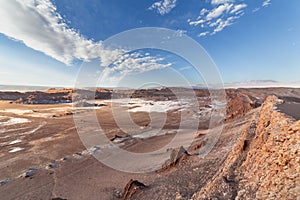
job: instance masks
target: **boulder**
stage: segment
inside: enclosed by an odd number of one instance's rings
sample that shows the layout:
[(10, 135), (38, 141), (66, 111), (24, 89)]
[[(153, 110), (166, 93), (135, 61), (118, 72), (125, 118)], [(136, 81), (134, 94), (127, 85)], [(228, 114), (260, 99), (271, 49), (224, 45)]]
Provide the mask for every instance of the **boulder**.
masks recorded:
[(30, 168), (23, 174), (25, 178), (31, 177), (37, 172), (37, 168), (31, 167), (33, 168)]
[(54, 161), (52, 161), (48, 166), (48, 168), (52, 169), (57, 168), (58, 168), (58, 164)]
[(9, 181), (9, 179), (7, 177), (6, 179), (0, 180), (0, 187), (8, 183)]

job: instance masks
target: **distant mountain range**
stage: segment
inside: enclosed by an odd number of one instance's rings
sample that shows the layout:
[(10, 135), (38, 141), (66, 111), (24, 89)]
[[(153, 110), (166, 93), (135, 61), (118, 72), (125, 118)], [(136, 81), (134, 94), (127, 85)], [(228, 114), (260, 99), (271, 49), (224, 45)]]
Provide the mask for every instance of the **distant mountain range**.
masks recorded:
[[(49, 87), (45, 86), (29, 86), (13, 85), (0, 85), (0, 91), (17, 91), (21, 92), (36, 91), (44, 91), (50, 88), (50, 85)], [(57, 89), (59, 89), (58, 87)]]
[[(224, 88), (228, 89), (247, 88), (268, 88), (277, 87), (294, 88), (300, 88), (300, 82), (284, 83), (286, 82), (279, 82), (271, 80), (252, 80), (254, 81), (240, 82), (224, 83)], [(196, 89), (200, 89), (207, 88), (207, 85), (200, 84), (194, 87)], [(217, 87), (214, 85), (209, 86), (212, 88), (213, 88)]]
[(224, 86), (226, 88), (260, 88), (277, 87), (285, 87), (296, 88), (300, 88), (300, 82), (295, 82), (289, 83), (279, 82), (271, 80), (254, 80), (256, 81), (241, 82), (229, 83), (225, 83)]
[[(298, 82), (293, 82), (289, 83), (279, 82), (271, 80), (252, 80), (254, 81), (240, 82), (224, 83), (224, 88), (232, 89), (243, 88), (267, 88), (276, 87), (295, 88), (300, 88), (300, 81)], [(11, 85), (0, 85), (0, 91), (17, 91), (21, 92), (36, 91), (43, 91), (47, 90), (53, 86), (31, 86)], [(126, 87), (108, 87), (110, 88), (105, 87), (105, 89), (124, 90), (129, 90), (132, 88)], [(194, 86), (191, 88), (198, 89), (208, 89), (207, 85), (201, 84), (199, 84)], [(210, 88), (219, 88), (218, 86), (212, 85), (211, 84)], [(91, 87), (90, 88), (86, 87), (81, 89), (88, 89), (92, 90), (95, 88)], [(147, 89), (162, 89), (160, 88), (155, 88), (152, 87)], [(64, 87), (54, 87), (57, 89), (61, 89)], [(69, 88), (71, 87), (67, 87), (65, 88)]]

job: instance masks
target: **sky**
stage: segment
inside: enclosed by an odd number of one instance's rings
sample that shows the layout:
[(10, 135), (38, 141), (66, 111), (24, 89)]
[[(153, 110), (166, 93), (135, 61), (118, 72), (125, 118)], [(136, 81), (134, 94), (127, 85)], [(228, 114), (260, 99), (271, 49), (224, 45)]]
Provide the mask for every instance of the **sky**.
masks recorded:
[[(276, 0), (166, 0), (72, 0), (0, 0), (0, 85), (24, 85), (57, 86), (71, 87), (75, 85), (83, 68), (87, 68), (93, 64), (85, 73), (87, 85), (90, 79), (95, 79), (96, 86), (111, 87), (143, 87), (143, 85), (164, 86), (178, 86), (183, 85), (187, 82), (192, 85), (202, 84), (206, 82), (205, 77), (197, 72), (192, 64), (180, 55), (159, 49), (146, 48), (129, 52), (122, 48), (112, 48), (106, 45), (107, 39), (125, 31), (138, 28), (151, 27), (167, 28), (176, 31), (179, 35), (184, 34), (199, 43), (215, 65), (224, 83), (243, 82), (254, 80), (271, 80), (281, 82), (300, 82), (300, 23), (299, 0), (280, 1)], [(190, 49), (190, 54), (194, 53), (194, 49)]]

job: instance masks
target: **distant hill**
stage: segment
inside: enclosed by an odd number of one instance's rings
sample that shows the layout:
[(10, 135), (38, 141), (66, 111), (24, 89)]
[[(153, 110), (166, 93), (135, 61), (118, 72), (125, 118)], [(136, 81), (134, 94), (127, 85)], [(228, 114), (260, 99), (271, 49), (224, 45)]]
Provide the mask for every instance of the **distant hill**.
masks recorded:
[[(279, 82), (271, 80), (252, 80), (254, 81), (240, 82), (224, 83), (224, 88), (229, 89), (248, 88), (272, 88), (276, 87), (276, 88), (280, 87), (287, 88), (300, 88), (300, 82), (290, 82), (292, 83)], [(194, 89), (200, 89), (207, 88), (207, 85), (201, 84), (199, 84), (195, 86)], [(214, 88), (217, 87), (213, 85), (209, 87), (212, 88)]]
[(16, 91), (20, 92), (37, 91), (44, 91), (50, 88), (51, 87), (43, 86), (29, 86), (13, 85), (0, 85), (0, 91)]
[(224, 86), (226, 88), (262, 88), (279, 87), (298, 88), (300, 88), (300, 82), (287, 83), (274, 81), (272, 80), (253, 80), (255, 81), (241, 82), (229, 83), (225, 83)]

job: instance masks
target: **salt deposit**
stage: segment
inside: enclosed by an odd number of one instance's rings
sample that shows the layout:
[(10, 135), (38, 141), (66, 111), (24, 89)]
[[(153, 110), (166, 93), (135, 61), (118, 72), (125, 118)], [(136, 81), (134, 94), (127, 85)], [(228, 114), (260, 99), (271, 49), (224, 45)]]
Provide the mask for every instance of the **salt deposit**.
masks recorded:
[(179, 110), (187, 108), (191, 106), (191, 104), (188, 100), (180, 101), (156, 101), (137, 99), (115, 99), (110, 101), (113, 103), (121, 104), (122, 105), (120, 106), (127, 107), (129, 112), (167, 112), (173, 110)]
[(8, 152), (12, 153), (24, 150), (24, 148), (19, 147), (15, 147), (13, 148)]
[(1, 116), (0, 126), (6, 126), (18, 124), (27, 123), (31, 122), (31, 121), (25, 118), (19, 118), (9, 117), (5, 117)]
[(11, 145), (16, 144), (22, 142), (22, 140), (18, 139), (13, 141), (12, 141), (8, 144)]

